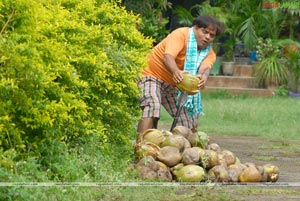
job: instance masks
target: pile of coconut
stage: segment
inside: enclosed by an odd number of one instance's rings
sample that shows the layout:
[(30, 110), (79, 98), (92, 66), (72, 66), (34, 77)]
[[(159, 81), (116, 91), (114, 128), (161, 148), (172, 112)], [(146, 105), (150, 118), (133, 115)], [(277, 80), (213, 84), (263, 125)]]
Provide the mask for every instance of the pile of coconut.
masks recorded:
[(182, 126), (176, 126), (172, 132), (155, 129), (149, 129), (138, 136), (134, 149), (137, 160), (134, 167), (138, 174), (143, 179), (156, 179), (164, 181), (193, 182), (276, 182), (279, 177), (279, 168), (272, 164), (258, 165), (248, 162), (242, 163), (235, 154), (228, 150), (222, 148), (216, 143), (211, 141), (206, 133), (201, 131), (193, 133), (189, 128)]

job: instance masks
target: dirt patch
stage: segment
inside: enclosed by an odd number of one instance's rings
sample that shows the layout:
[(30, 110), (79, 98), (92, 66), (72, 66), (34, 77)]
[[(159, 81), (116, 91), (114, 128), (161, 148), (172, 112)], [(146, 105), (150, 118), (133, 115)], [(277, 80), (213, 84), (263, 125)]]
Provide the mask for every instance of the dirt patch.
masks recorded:
[(299, 172), (300, 162), (300, 152), (299, 141), (270, 141), (261, 138), (249, 136), (230, 136), (214, 134), (209, 134), (211, 140), (219, 144), (223, 149), (227, 149), (233, 152), (240, 159), (242, 163), (247, 162), (252, 162), (258, 165), (262, 165), (267, 163), (271, 163), (279, 167), (280, 171), (280, 176), (278, 182), (300, 182), (300, 176)]
[[(229, 193), (235, 195), (242, 200), (283, 200), (287, 201), (294, 200), (300, 200), (300, 170), (300, 141), (296, 141), (283, 139), (279, 141), (272, 141), (258, 137), (248, 136), (232, 136), (208, 133), (211, 141), (217, 143), (222, 149), (226, 149), (231, 151), (239, 158), (242, 163), (251, 162), (260, 165), (271, 163), (279, 167), (280, 172), (280, 176), (276, 184), (279, 186), (258, 186), (246, 193), (247, 196), (240, 195), (241, 191), (245, 191), (245, 189), (237, 188), (230, 188)], [(170, 129), (170, 125), (159, 125), (159, 129), (163, 129), (167, 130)]]

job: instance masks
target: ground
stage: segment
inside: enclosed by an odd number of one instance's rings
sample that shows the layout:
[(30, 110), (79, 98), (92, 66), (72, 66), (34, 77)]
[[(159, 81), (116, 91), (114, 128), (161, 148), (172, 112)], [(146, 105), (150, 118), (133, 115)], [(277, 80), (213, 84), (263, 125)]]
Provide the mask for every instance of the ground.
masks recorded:
[[(208, 133), (211, 141), (217, 143), (222, 149), (226, 149), (231, 151), (239, 158), (242, 163), (251, 162), (260, 165), (271, 163), (279, 167), (280, 173), (279, 179), (275, 184), (271, 185), (257, 184), (257, 189), (251, 190), (251, 192), (240, 200), (254, 200), (258, 201), (263, 200), (282, 200), (286, 201), (295, 200), (300, 200), (300, 145), (299, 147), (300, 141), (296, 141), (283, 139), (279, 141), (272, 141), (258, 137), (248, 136), (232, 136)], [(227, 189), (232, 194), (238, 195), (241, 188), (232, 186)], [(169, 129), (171, 125), (160, 125), (159, 129)], [(241, 195), (237, 196), (240, 198)]]

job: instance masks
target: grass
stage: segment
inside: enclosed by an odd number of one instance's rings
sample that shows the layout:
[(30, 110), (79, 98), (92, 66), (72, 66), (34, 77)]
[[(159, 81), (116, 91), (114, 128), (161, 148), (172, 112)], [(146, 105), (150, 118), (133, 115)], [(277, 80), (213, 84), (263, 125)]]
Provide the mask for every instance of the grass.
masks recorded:
[[(260, 98), (254, 97), (229, 97), (208, 95), (204, 94), (203, 97), (203, 106), (205, 115), (200, 117), (199, 124), (199, 129), (208, 133), (213, 133), (231, 135), (259, 136), (273, 140), (284, 139), (300, 139), (300, 126), (299, 122), (300, 114), (300, 99), (285, 97)], [(165, 110), (162, 113), (161, 123), (167, 123), (172, 122), (172, 119)]]
[[(122, 145), (112, 145), (108, 151), (100, 149), (96, 139), (91, 139), (86, 143), (78, 145), (70, 149), (54, 141), (41, 150), (41, 158), (29, 158), (25, 161), (19, 161), (13, 152), (4, 156), (0, 149), (0, 181), (5, 182), (93, 182), (96, 184), (103, 182), (146, 182), (137, 177), (130, 166), (133, 162), (133, 147), (126, 147)], [(203, 103), (205, 115), (201, 117), (199, 124), (200, 130), (210, 133), (229, 135), (247, 135), (264, 137), (270, 140), (279, 140), (283, 143), (277, 146), (289, 146), (289, 142), (283, 142), (282, 139), (299, 139), (300, 126), (298, 122), (300, 115), (300, 100), (286, 97), (260, 98), (253, 98), (245, 96), (233, 97), (220, 93), (218, 94), (203, 94)], [(244, 196), (264, 194), (268, 196), (269, 188), (262, 192), (262, 188), (232, 188), (212, 186), (142, 186), (106, 186), (97, 185), (93, 186), (5, 186), (0, 186), (0, 200), (71, 200), (75, 198), (82, 201), (99, 200), (138, 200), (145, 201), (156, 200), (163, 201), (172, 200), (176, 201), (193, 200), (207, 201), (214, 200), (244, 200)], [(273, 189), (271, 195), (276, 196), (282, 196), (294, 193), (294, 191), (287, 189)], [(173, 119), (163, 109), (160, 124), (171, 124)], [(262, 158), (268, 162), (270, 158)]]

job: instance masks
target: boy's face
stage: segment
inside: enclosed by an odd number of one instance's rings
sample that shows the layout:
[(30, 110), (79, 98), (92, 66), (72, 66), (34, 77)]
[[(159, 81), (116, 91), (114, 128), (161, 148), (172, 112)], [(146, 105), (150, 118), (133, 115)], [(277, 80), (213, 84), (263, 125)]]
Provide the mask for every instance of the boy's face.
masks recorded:
[(200, 28), (196, 26), (194, 26), (194, 31), (197, 43), (198, 49), (204, 48), (206, 47), (215, 39), (217, 30), (216, 26), (213, 26), (211, 25), (205, 28)]

